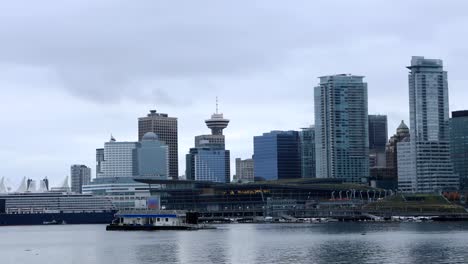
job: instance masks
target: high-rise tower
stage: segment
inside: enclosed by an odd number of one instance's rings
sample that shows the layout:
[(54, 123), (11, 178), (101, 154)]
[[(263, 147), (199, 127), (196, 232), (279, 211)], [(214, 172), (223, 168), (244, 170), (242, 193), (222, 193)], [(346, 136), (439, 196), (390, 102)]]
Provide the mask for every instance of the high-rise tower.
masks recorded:
[(223, 134), (223, 130), (228, 126), (229, 120), (224, 118), (223, 115), (218, 113), (218, 101), (216, 98), (216, 113), (211, 116), (211, 118), (205, 121), (206, 124), (212, 131), (211, 135), (200, 135), (195, 137), (195, 148), (191, 148), (189, 152), (186, 156), (186, 178), (190, 180), (221, 182), (226, 183), (230, 182), (230, 151), (225, 149), (225, 137)]
[(254, 137), (254, 153), (253, 157), (254, 163), (254, 176), (267, 180), (291, 179), (301, 178), (301, 169), (300, 140), (298, 131), (273, 131)]
[(450, 141), (451, 157), (454, 168), (455, 173), (459, 176), (460, 180), (460, 187), (466, 190), (468, 187), (468, 109), (463, 111), (456, 111), (452, 112), (452, 117), (450, 120)]
[(385, 167), (386, 163), (386, 158), (385, 149), (388, 138), (387, 117), (386, 115), (369, 115), (368, 117), (369, 143), (369, 151), (370, 167)]
[(146, 133), (151, 132), (155, 133), (161, 141), (169, 147), (169, 177), (173, 179), (178, 179), (178, 123), (177, 118), (173, 117), (169, 117), (168, 114), (159, 113), (155, 110), (150, 110), (150, 113), (145, 117), (138, 118), (138, 137), (140, 142)]
[(82, 187), (83, 185), (87, 185), (90, 183), (91, 179), (91, 168), (88, 167), (84, 165), (72, 165), (71, 168), (70, 172), (71, 182), (71, 191), (77, 193), (82, 193)]
[(410, 126), (410, 141), (398, 143), (398, 149), (403, 151), (398, 153), (398, 161), (399, 189), (406, 192), (417, 192), (426, 193), (445, 190), (450, 190), (458, 188), (459, 181), (454, 173), (450, 157), (449, 134), (449, 112), (448, 93), (447, 72), (443, 70), (443, 61), (438, 59), (428, 59), (418, 56), (412, 56), (411, 65), (407, 67), (410, 71), (409, 76)]
[(369, 157), (367, 84), (363, 82), (363, 76), (359, 76), (343, 74), (338, 75), (324, 76), (320, 78), (319, 86), (315, 87), (314, 93), (315, 101), (315, 133), (316, 165), (316, 178), (340, 178), (347, 182), (361, 183), (369, 177)]

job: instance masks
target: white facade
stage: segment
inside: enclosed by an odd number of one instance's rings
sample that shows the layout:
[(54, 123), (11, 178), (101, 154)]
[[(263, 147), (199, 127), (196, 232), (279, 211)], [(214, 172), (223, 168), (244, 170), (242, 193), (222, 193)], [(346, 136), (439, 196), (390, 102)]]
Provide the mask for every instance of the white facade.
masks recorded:
[(239, 158), (236, 158), (235, 163), (236, 161), (236, 173), (234, 179), (234, 180), (242, 182), (254, 182), (254, 163), (253, 159), (247, 159), (243, 160)]
[(104, 160), (101, 164), (102, 168), (102, 177), (122, 177), (137, 176), (136, 155), (137, 142), (119, 142), (111, 141), (105, 143), (104, 150)]
[(316, 178), (340, 178), (347, 182), (360, 183), (369, 177), (369, 151), (368, 128), (368, 106), (367, 83), (363, 82), (363, 76), (358, 76), (342, 74), (320, 77), (320, 84), (314, 89), (315, 111), (315, 138)]
[[(123, 178), (111, 179), (110, 178), (98, 180), (97, 179), (91, 184), (82, 186), (83, 194), (92, 194), (98, 196), (104, 196), (109, 197), (112, 202), (114, 206), (120, 210), (131, 210), (139, 207), (138, 205), (147, 200), (150, 196), (150, 190), (148, 184), (141, 183), (133, 181), (131, 178)], [(156, 186), (152, 186), (153, 188)]]
[(401, 142), (397, 143), (397, 147), (398, 151), (397, 153), (398, 175), (398, 190), (405, 192), (416, 192), (417, 187), (415, 174), (416, 176), (416, 160), (415, 155), (412, 151), (411, 143), (409, 142)]

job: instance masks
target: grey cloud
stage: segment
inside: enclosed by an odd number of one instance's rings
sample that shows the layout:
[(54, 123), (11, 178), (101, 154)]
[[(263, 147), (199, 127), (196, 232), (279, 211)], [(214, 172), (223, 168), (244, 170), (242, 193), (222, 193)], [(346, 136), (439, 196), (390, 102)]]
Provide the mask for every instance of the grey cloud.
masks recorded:
[[(0, 18), (0, 32), (2, 37), (1, 61), (45, 66), (55, 69), (62, 80), (65, 88), (73, 94), (96, 101), (117, 102), (123, 98), (139, 97), (139, 92), (130, 92), (146, 89), (135, 85), (140, 80), (183, 79), (189, 81), (200, 76), (211, 78), (219, 76), (233, 76), (237, 78), (263, 71), (273, 71), (283, 68), (295, 51), (311, 49), (316, 51), (337, 49), (358, 42), (372, 41), (369, 36), (404, 38), (410, 41), (431, 40), (434, 24), (442, 24), (464, 15), (461, 10), (467, 6), (462, 1), (452, 2), (452, 8), (448, 8), (446, 3), (419, 1), (415, 3), (379, 1), (353, 1), (353, 3), (340, 1), (300, 1), (289, 3), (277, 1), (242, 1), (230, 2), (208, 1), (174, 1), (170, 3), (150, 1), (99, 1), (47, 1), (39, 3), (31, 3), (28, 9), (24, 9), (25, 2), (6, 4), (3, 12), (9, 14)], [(411, 25), (419, 24), (423, 19), (425, 26), (412, 31)], [(436, 22), (425, 18), (432, 15), (439, 17)], [(424, 12), (418, 12), (424, 3)]]

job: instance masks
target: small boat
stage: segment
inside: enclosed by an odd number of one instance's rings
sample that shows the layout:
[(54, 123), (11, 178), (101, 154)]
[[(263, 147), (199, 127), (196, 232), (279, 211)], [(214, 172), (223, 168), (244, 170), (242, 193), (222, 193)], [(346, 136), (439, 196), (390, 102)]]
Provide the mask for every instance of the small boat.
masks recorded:
[(111, 224), (106, 227), (106, 231), (146, 231), (169, 230), (190, 230), (211, 229), (215, 228), (198, 224), (198, 213), (179, 210), (133, 210), (131, 211), (119, 211), (115, 216), (115, 218)]
[(43, 225), (57, 225), (66, 224), (66, 222), (64, 221), (56, 221), (55, 219), (51, 221), (43, 221)]

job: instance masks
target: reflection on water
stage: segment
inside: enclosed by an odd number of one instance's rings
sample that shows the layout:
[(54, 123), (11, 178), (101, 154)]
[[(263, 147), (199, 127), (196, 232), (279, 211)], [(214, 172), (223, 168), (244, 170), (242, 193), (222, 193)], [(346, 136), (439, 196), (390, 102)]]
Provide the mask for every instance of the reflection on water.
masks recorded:
[(81, 226), (0, 227), (0, 263), (32, 263), (36, 264), (93, 263), (105, 264), (134, 263), (468, 263), (468, 223), (327, 223), (325, 224), (257, 224), (221, 225), (215, 230), (191, 231), (137, 232), (106, 232), (103, 225)]

